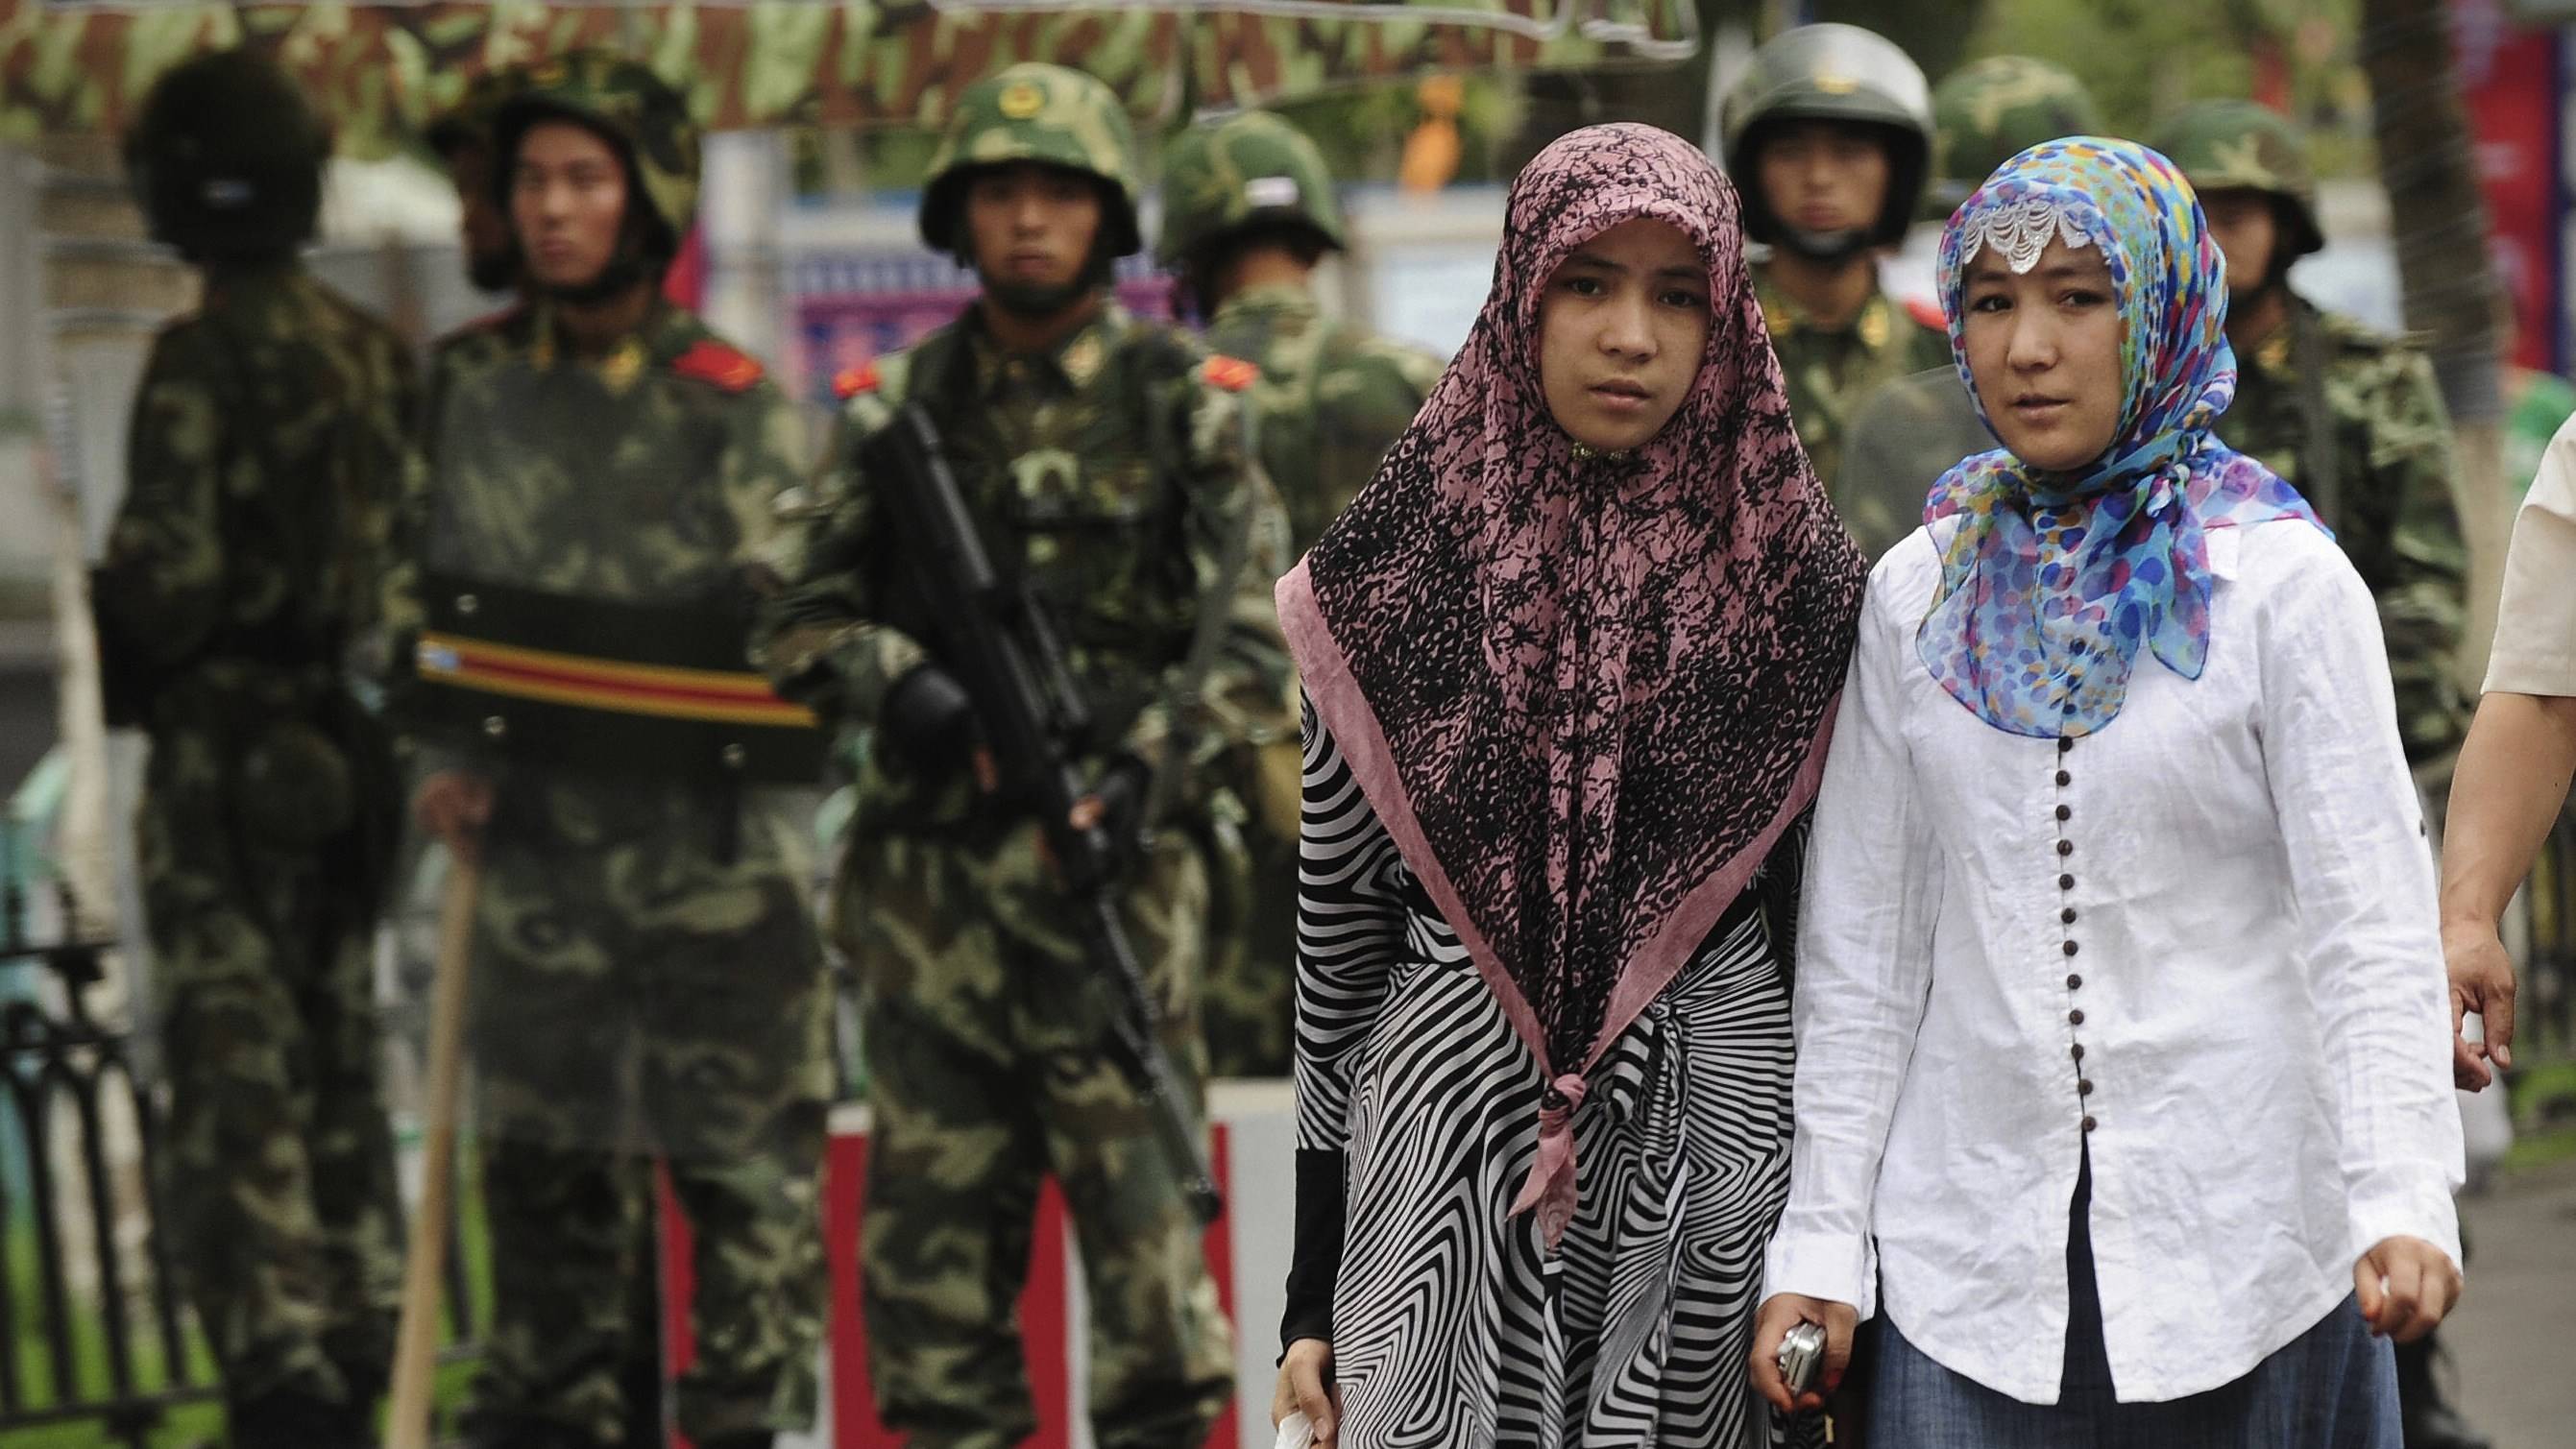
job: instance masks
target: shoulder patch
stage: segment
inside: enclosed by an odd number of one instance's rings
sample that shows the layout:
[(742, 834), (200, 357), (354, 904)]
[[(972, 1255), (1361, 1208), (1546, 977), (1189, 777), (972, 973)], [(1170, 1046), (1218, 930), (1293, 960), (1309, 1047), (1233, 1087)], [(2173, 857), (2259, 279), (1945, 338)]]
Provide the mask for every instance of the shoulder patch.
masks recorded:
[(1930, 298), (1914, 297), (1906, 300), (1904, 305), (1911, 317), (1921, 326), (1936, 333), (1947, 334), (1947, 321), (1940, 305)]
[(876, 362), (872, 360), (861, 365), (844, 369), (834, 376), (832, 386), (836, 398), (844, 402), (861, 393), (873, 393), (881, 388), (883, 380)]
[(728, 392), (741, 392), (751, 387), (765, 375), (764, 368), (757, 360), (727, 344), (710, 338), (700, 340), (671, 363), (672, 372), (704, 382)]
[(1240, 393), (1252, 386), (1260, 377), (1260, 369), (1251, 362), (1216, 354), (1208, 358), (1202, 369), (1202, 376), (1206, 382), (1224, 391)]

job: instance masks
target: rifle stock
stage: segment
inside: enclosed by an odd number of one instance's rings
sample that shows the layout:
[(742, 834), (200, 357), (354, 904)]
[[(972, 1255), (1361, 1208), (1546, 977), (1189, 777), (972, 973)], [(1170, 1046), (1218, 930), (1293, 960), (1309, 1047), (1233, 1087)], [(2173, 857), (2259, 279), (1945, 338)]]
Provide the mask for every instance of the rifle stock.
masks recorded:
[(1089, 729), (1089, 714), (1045, 612), (1023, 581), (1003, 579), (993, 567), (945, 456), (935, 425), (918, 404), (909, 404), (862, 446), (866, 475), (887, 508), (912, 578), (938, 627), (932, 651), (968, 694), (1001, 777), (1004, 798), (1035, 814), (1064, 882), (1095, 989), (1108, 997), (1113, 1051), (1152, 1114), (1157, 1138), (1192, 1213), (1205, 1224), (1223, 1207), (1182, 1082), (1154, 1032), (1160, 1015), (1117, 909), (1119, 852), (1107, 829), (1074, 827), (1075, 809), (1088, 793), (1076, 751)]

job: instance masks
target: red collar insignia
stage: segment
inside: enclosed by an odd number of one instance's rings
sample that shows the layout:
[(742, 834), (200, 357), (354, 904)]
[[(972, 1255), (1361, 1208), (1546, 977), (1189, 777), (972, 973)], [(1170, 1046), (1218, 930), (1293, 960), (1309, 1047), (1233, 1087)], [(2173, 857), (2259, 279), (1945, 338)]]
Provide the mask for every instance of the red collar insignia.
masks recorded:
[(742, 392), (758, 382), (764, 374), (763, 366), (750, 356), (730, 346), (712, 339), (702, 339), (672, 362), (672, 370), (680, 375), (706, 382), (728, 392)]

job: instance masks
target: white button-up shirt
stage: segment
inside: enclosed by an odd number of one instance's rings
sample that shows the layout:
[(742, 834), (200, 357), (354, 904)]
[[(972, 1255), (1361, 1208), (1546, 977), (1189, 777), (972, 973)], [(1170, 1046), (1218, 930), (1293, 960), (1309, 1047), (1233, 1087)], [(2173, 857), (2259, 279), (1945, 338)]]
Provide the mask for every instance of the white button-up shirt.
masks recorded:
[(1899, 1330), (1935, 1361), (2024, 1403), (2056, 1403), (2070, 1306), (2065, 1251), (2080, 1156), (2090, 1148), (2091, 1224), (2109, 1365), (2121, 1401), (2167, 1401), (2235, 1381), (2340, 1304), (2361, 1255), (2386, 1237), (2412, 1234), (2459, 1258), (2451, 1193), (2463, 1176), (2430, 850), (2395, 724), (2392, 687), (2370, 595), (2334, 543), (2304, 521), (2209, 531), (2215, 583), (2207, 668), (2194, 682), (2141, 650), (2117, 719), (2067, 746), (1993, 729), (1943, 691), (1914, 648), (1940, 573), (1934, 535), (1918, 530), (1873, 572), (1811, 840), (1796, 977), (1796, 1126), (1790, 1200), (1768, 1256), (1767, 1287), (1875, 1309), (1874, 1279)]

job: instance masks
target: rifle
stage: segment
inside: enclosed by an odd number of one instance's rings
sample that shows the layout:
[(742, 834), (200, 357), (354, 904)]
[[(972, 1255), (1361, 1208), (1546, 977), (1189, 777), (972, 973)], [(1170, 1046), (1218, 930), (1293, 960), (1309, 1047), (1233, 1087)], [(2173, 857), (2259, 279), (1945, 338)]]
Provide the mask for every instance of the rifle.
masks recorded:
[(1067, 891), (1094, 993), (1107, 993), (1113, 1050), (1133, 1085), (1147, 1100), (1158, 1140), (1193, 1214), (1204, 1224), (1215, 1220), (1223, 1206), (1176, 1072), (1153, 1033), (1160, 1017), (1117, 909), (1119, 849), (1105, 828), (1076, 829), (1071, 817), (1087, 793), (1075, 745), (1090, 735), (1090, 715), (1045, 609), (1024, 577), (1005, 581), (990, 562), (928, 414), (916, 403), (906, 405), (860, 448), (865, 475), (883, 501), (929, 617), (939, 620), (933, 652), (969, 696), (1001, 778), (999, 795), (1036, 815)]

